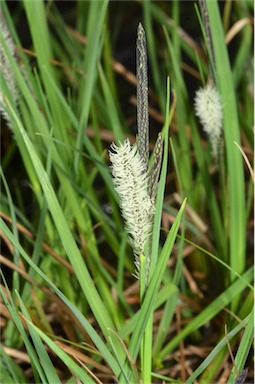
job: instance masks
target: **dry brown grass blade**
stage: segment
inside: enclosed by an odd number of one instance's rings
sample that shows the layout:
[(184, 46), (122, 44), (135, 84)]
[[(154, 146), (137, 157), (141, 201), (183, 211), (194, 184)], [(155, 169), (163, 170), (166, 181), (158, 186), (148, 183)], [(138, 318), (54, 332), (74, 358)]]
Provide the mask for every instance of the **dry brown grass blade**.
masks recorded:
[(14, 271), (18, 272), (24, 279), (30, 282), (30, 283), (34, 285), (38, 285), (38, 283), (25, 272), (23, 265), (22, 267), (18, 266), (14, 263), (9, 260), (8, 258), (2, 255), (0, 255), (0, 263), (6, 266)]
[(251, 25), (252, 21), (250, 18), (246, 17), (239, 20), (230, 28), (225, 37), (226, 44), (229, 44), (236, 35), (247, 25)]
[(234, 142), (236, 146), (237, 146), (240, 151), (247, 166), (250, 173), (251, 177), (254, 183), (254, 171), (249, 161), (247, 156), (241, 146), (236, 142)]
[[(56, 260), (68, 270), (72, 273), (74, 273), (72, 266), (57, 253), (50, 247), (49, 247), (47, 243), (43, 242), (42, 241), (41, 247), (48, 253)], [(27, 237), (31, 239), (35, 239), (34, 235), (26, 228), (21, 224), (17, 222), (17, 227), (18, 231)], [(0, 212), (0, 217), (1, 217), (7, 222), (12, 225), (12, 218), (7, 215), (3, 212)], [(5, 242), (9, 244), (10, 243), (5, 237)]]
[[(79, 359), (80, 362), (84, 363), (93, 367), (99, 371), (110, 375), (112, 372), (109, 367), (106, 366), (105, 363), (102, 364), (94, 360), (90, 357), (86, 355), (82, 352), (77, 349), (77, 347), (69, 346), (59, 341), (54, 342), (64, 351), (70, 356), (75, 359)], [(98, 350), (96, 354), (99, 354)]]
[(20, 362), (26, 363), (30, 363), (30, 359), (28, 354), (26, 353), (13, 348), (8, 348), (10, 347), (3, 346), (3, 349), (8, 356), (12, 357)]

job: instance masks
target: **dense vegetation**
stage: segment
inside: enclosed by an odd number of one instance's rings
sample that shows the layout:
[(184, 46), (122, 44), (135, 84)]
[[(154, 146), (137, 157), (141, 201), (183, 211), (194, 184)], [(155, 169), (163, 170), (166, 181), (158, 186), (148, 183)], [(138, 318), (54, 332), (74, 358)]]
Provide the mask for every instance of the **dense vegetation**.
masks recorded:
[[(1, 2), (1, 124), (2, 146), (1, 175), (1, 231), (2, 241), (1, 264), (1, 383), (172, 383), (234, 383), (238, 376), (241, 383), (253, 382), (253, 187), (254, 183), (253, 164), (253, 1), (220, 2), (209, 0), (198, 3), (179, 1), (110, 2), (104, 1), (49, 2), (24, 0), (16, 3)], [(142, 272), (139, 280), (133, 276), (135, 269), (132, 244), (125, 227), (111, 173), (109, 151), (112, 141), (118, 145), (128, 137), (135, 144), (137, 131), (136, 114), (136, 35), (139, 22), (143, 24), (147, 40), (149, 89), (150, 154), (154, 148), (158, 133), (162, 132), (163, 152), (150, 244), (145, 253), (151, 252), (151, 260), (147, 277)], [(198, 88), (205, 89), (206, 84), (212, 84), (222, 104), (221, 127), (216, 150), (198, 117), (194, 99)]]

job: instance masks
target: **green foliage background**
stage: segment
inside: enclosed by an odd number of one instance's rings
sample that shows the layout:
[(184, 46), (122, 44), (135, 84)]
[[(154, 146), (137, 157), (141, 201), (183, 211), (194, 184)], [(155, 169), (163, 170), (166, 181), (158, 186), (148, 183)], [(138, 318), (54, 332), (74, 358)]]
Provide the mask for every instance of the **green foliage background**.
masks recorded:
[[(61, 3), (22, 0), (14, 7), (2, 0), (1, 5), (3, 15), (16, 47), (16, 54), (13, 58), (1, 33), (0, 41), (19, 91), (19, 100), (16, 106), (8, 81), (1, 75), (1, 89), (4, 107), (9, 117), (9, 126), (2, 120), (1, 202), (2, 266), (2, 306), (1, 383), (115, 382), (128, 383), (145, 382), (212, 383), (225, 376), (231, 384), (245, 367), (249, 367), (248, 380), (252, 381), (253, 301), (253, 172), (253, 48), (252, 1), (228, 2), (206, 1), (209, 23), (214, 49), (216, 84), (222, 98), (224, 118), (224, 132), (218, 161), (212, 160), (210, 147), (194, 114), (193, 100), (195, 91), (207, 82), (212, 64), (212, 56), (204, 42), (198, 7), (190, 2), (139, 2), (82, 1)], [(117, 142), (128, 136), (135, 142), (136, 109), (135, 54), (136, 29), (139, 22), (143, 23), (147, 35), (150, 97), (150, 140), (153, 148), (158, 132), (162, 131), (164, 142), (164, 155), (159, 186), (152, 240), (153, 273), (142, 303), (139, 298), (139, 284), (132, 276), (134, 269), (132, 250), (120, 213), (117, 194), (113, 187), (107, 152), (112, 141)], [(246, 161), (236, 143), (240, 146), (246, 157)]]

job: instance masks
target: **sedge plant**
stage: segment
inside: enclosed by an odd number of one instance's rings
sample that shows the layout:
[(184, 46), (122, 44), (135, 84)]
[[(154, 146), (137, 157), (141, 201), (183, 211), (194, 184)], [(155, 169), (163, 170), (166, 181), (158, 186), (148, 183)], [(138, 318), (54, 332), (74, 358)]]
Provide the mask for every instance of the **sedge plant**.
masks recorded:
[[(254, 322), (253, 315), (253, 264), (251, 255), (253, 188), (252, 168), (253, 138), (252, 46), (253, 36), (252, 22), (253, 2), (226, 2), (219, 5), (216, 0), (200, 1), (197, 8), (192, 2), (126, 2), (88, 1), (66, 2), (73, 11), (67, 14), (59, 3), (22, 0), (13, 9), (8, 2), (1, 1), (0, 38), (1, 95), (0, 99), (2, 144), (1, 163), (1, 283), (0, 287), (1, 307), (0, 383), (139, 383), (211, 383), (216, 382), (241, 383), (253, 381), (252, 352)], [(128, 57), (135, 64), (135, 40), (137, 65), (136, 76), (125, 61)], [(27, 26), (20, 34), (20, 20)], [(137, 121), (137, 136), (131, 133)]]

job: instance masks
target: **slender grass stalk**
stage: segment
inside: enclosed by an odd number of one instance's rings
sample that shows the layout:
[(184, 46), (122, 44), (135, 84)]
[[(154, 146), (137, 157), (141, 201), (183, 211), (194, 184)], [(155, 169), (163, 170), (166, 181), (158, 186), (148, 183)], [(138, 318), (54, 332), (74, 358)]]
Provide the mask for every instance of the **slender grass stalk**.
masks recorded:
[(109, 352), (105, 344), (101, 339), (98, 334), (93, 328), (89, 322), (84, 316), (65, 296), (52, 282), (42, 271), (30, 258), (22, 248), (18, 242), (14, 239), (13, 235), (1, 218), (0, 225), (2, 230), (7, 237), (17, 248), (24, 259), (32, 268), (48, 285), (66, 305), (70, 308), (73, 313), (80, 321), (82, 325), (89, 335), (98, 349), (105, 357), (109, 364), (112, 368), (117, 376), (119, 369), (114, 358)]
[[(158, 178), (160, 173), (162, 153), (163, 147), (160, 133), (154, 151), (154, 161), (150, 175), (148, 171), (149, 147), (148, 92), (147, 57), (145, 32), (141, 24), (139, 24), (137, 34), (137, 114), (138, 136), (138, 145), (131, 146), (128, 139), (118, 147), (113, 143), (109, 153), (112, 166), (113, 181), (116, 189), (120, 196), (120, 204), (128, 233), (130, 233), (135, 255), (136, 276), (139, 278), (140, 286), (140, 300), (142, 305), (148, 282), (148, 277), (150, 266), (150, 244), (148, 241), (151, 237), (151, 233), (155, 208), (155, 202), (158, 185)], [(141, 346), (141, 368), (143, 382), (151, 382), (151, 372), (152, 348), (153, 312), (151, 312), (150, 317), (144, 331), (144, 336)]]
[[(238, 272), (244, 272), (245, 254), (245, 209), (244, 186), (244, 176), (242, 162), (242, 157), (239, 151), (235, 149), (235, 142), (240, 143), (240, 135), (237, 112), (236, 96), (233, 84), (229, 60), (224, 39), (224, 34), (221, 22), (218, 5), (216, 1), (206, 1), (212, 36), (214, 46), (215, 58), (217, 70), (217, 85), (219, 89), (224, 108), (223, 109), (224, 133), (226, 150), (227, 164), (229, 179), (229, 232), (230, 260), (231, 266)], [(234, 274), (231, 274), (231, 282), (235, 279)]]
[(76, 147), (78, 150), (75, 155), (75, 169), (78, 169), (78, 166), (80, 158), (80, 153), (84, 140), (84, 130), (87, 126), (88, 122), (90, 106), (93, 93), (93, 89), (97, 75), (96, 71), (98, 58), (101, 50), (101, 36), (103, 28), (103, 24), (107, 9), (108, 4), (108, 0), (103, 0), (103, 2), (91, 2), (89, 5), (89, 22), (87, 26), (87, 31), (88, 44), (86, 47), (84, 66), (85, 73), (90, 75), (88, 77), (84, 78), (80, 88), (79, 103), (79, 111), (80, 115), (79, 122), (79, 126), (76, 143)]
[(226, 347), (227, 341), (227, 339), (230, 340), (237, 334), (245, 327), (250, 324), (250, 322), (251, 316), (247, 316), (246, 318), (231, 331), (228, 333), (227, 338), (225, 337), (218, 343), (216, 347), (206, 358), (203, 362), (191, 375), (186, 381), (185, 384), (193, 384), (196, 379), (210, 364), (222, 349)]
[(192, 193), (191, 181), (192, 179), (192, 172), (190, 160), (191, 155), (190, 152), (190, 144), (187, 140), (186, 123), (188, 110), (187, 112), (186, 104), (188, 101), (188, 95), (185, 83), (180, 68), (180, 62), (178, 62), (178, 55), (175, 55), (174, 47), (171, 41), (166, 29), (164, 29), (168, 51), (169, 62), (171, 62), (172, 68), (171, 72), (172, 76), (171, 83), (176, 93), (176, 97), (178, 101), (176, 104), (175, 112), (178, 123), (178, 136), (173, 138), (173, 142), (175, 146), (179, 148), (179, 153), (177, 153), (181, 160), (179, 164), (179, 170), (182, 182), (183, 189), (186, 196), (188, 196), (190, 203), (192, 204), (194, 200)]
[(163, 113), (166, 101), (165, 97), (164, 86), (163, 86), (160, 74), (161, 73), (160, 68), (159, 62), (156, 54), (157, 50), (153, 32), (153, 20), (152, 16), (151, 7), (153, 2), (149, 0), (142, 3), (143, 8), (144, 22), (145, 28), (147, 33), (148, 49), (151, 69), (153, 82), (158, 96), (160, 109)]
[(180, 333), (176, 336), (164, 347), (160, 353), (160, 357), (163, 358), (168, 353), (174, 349), (183, 338), (184, 334), (186, 336), (193, 332), (212, 318), (215, 314), (219, 312), (221, 308), (228, 304), (232, 302), (236, 295), (243, 291), (244, 288), (252, 281), (253, 277), (252, 276), (254, 271), (253, 267), (243, 274), (244, 279), (240, 279), (234, 283), (215, 299), (212, 303), (187, 325), (183, 329)]
[[(125, 139), (125, 133), (133, 129), (134, 115), (128, 104), (128, 95), (134, 92), (135, 78), (125, 66), (130, 44), (121, 44), (132, 31), (132, 25), (125, 27), (134, 8), (111, 3), (108, 16), (108, 1), (77, 1), (70, 7), (73, 11), (66, 18), (60, 7), (39, 0), (36, 4), (27, 0), (20, 2), (17, 13), (9, 14), (7, 1), (2, 0), (1, 7), (8, 32), (0, 32), (3, 59), (0, 65), (2, 106), (9, 119), (9, 128), (3, 125), (3, 159), (0, 173), (2, 184), (0, 219), (1, 239), (3, 243), (0, 296), (3, 304), (3, 335), (0, 349), (1, 383), (82, 381), (89, 382), (149, 383), (159, 381), (178, 383), (215, 382), (232, 370), (228, 380), (230, 384), (252, 379), (251, 356), (253, 337), (253, 282), (251, 230), (251, 214), (254, 190), (251, 175), (238, 152), (243, 153), (252, 167), (253, 134), (252, 51), (252, 1), (222, 4), (220, 17), (216, 0), (200, 1), (202, 13), (189, 2), (136, 2), (135, 18), (144, 20), (145, 31), (140, 23), (137, 32), (137, 143)], [(209, 112), (207, 106), (217, 105), (203, 125), (212, 128), (219, 110), (223, 117), (223, 134), (217, 133), (211, 145), (213, 154), (219, 150), (218, 162), (213, 163), (209, 147), (200, 133), (191, 84), (201, 83), (206, 93), (210, 87), (221, 96), (202, 109), (202, 115)], [(20, 370), (21, 364), (10, 352), (25, 349), (30, 360), (27, 371)], [(28, 39), (19, 39), (16, 30), (19, 12), (24, 12)], [(150, 157), (149, 119), (153, 130), (164, 124)], [(187, 365), (193, 373), (178, 370), (181, 364), (174, 359), (180, 345)], [(176, 195), (188, 198), (189, 208), (183, 218), (185, 201), (178, 212)], [(152, 83), (149, 116), (147, 45)], [(213, 338), (203, 339), (204, 327), (213, 323)], [(174, 316), (180, 301), (180, 332), (176, 331)], [(193, 31), (199, 31), (199, 22), (205, 43), (192, 38)], [(170, 74), (173, 99), (170, 109), (170, 80), (165, 93), (165, 78)], [(205, 344), (210, 350), (206, 357), (197, 352)], [(7, 64), (14, 78), (8, 78), (1, 64)], [(114, 140), (109, 153), (113, 166), (109, 170), (107, 149)], [(168, 167), (170, 134), (172, 164)], [(224, 154), (216, 143), (219, 138), (224, 145)], [(10, 90), (16, 84), (18, 97)], [(130, 276), (135, 268), (138, 281)], [(194, 352), (193, 356), (185, 352), (191, 347)], [(188, 12), (190, 22), (182, 22)], [(224, 336), (224, 322), (229, 332)], [(197, 104), (206, 101), (202, 95)], [(222, 323), (215, 321), (220, 315)]]
[[(57, 229), (61, 237), (62, 243), (67, 255), (70, 256), (70, 260), (75, 270), (80, 284), (85, 296), (94, 310), (103, 332), (107, 340), (109, 334), (108, 327), (114, 329), (113, 323), (106, 308), (102, 302), (98, 293), (93, 283), (87, 268), (83, 262), (79, 251), (72, 235), (66, 223), (64, 216), (49, 179), (37, 155), (35, 150), (22, 125), (17, 115), (11, 110), (13, 116), (21, 133), (29, 154), (32, 158), (33, 163), (42, 187), (44, 191), (46, 199)], [(122, 348), (119, 351), (119, 356), (124, 360)]]

